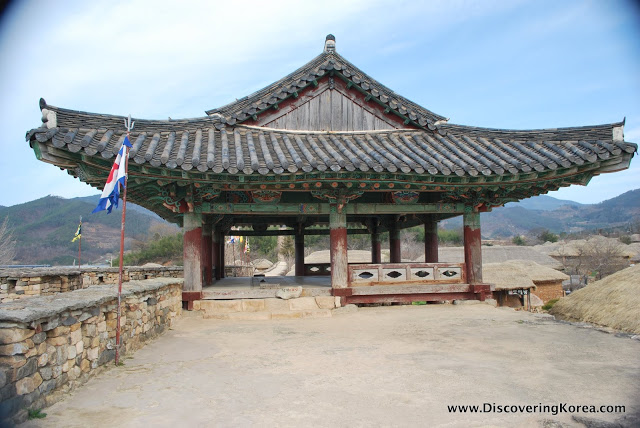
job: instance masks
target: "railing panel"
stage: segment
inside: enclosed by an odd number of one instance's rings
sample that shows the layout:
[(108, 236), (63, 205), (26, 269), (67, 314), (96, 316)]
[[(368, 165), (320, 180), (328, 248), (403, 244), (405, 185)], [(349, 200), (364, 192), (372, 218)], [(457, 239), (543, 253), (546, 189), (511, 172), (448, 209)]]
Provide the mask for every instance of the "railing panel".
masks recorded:
[(388, 286), (408, 285), (415, 284), (460, 284), (465, 282), (464, 267), (464, 263), (386, 263), (384, 264), (350, 264), (348, 270), (348, 283), (350, 287), (381, 285)]
[(331, 273), (331, 263), (309, 263), (304, 265), (304, 276), (329, 276)]

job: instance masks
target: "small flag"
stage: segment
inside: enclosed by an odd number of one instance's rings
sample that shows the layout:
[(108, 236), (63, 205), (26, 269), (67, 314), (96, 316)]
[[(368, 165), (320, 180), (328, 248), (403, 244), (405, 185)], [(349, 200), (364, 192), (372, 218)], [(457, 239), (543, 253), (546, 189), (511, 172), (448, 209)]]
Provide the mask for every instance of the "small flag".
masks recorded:
[(118, 202), (120, 195), (120, 187), (121, 185), (124, 189), (126, 177), (126, 160), (128, 156), (125, 146), (132, 147), (127, 135), (124, 140), (122, 145), (115, 160), (104, 188), (100, 199), (97, 206), (92, 212), (93, 213), (104, 210), (111, 213), (113, 207), (118, 207)]
[(81, 239), (81, 234), (82, 222), (80, 222), (76, 232), (75, 233), (74, 237), (71, 242), (75, 242), (76, 240)]
[(250, 248), (248, 238), (245, 241), (245, 246), (244, 251), (245, 253), (249, 253), (250, 252)]
[(232, 244), (234, 244), (237, 240), (237, 238), (233, 236), (230, 236), (227, 242), (227, 243)]

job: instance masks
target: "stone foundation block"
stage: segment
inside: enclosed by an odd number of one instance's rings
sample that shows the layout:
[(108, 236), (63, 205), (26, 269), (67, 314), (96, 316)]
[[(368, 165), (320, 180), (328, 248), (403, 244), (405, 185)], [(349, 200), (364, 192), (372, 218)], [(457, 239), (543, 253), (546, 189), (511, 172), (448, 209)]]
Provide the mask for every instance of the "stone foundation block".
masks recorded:
[(289, 301), (276, 298), (265, 298), (264, 301), (264, 310), (269, 311), (289, 311)]
[(264, 299), (245, 299), (243, 300), (242, 301), (242, 308), (243, 312), (255, 312), (264, 311), (265, 309), (265, 303)]
[(242, 300), (207, 300), (205, 301), (201, 301), (201, 310), (206, 312), (217, 313), (221, 313), (242, 312)]
[(328, 318), (332, 317), (332, 313), (330, 309), (321, 309), (317, 310), (303, 311), (303, 317), (306, 318)]
[(333, 296), (316, 296), (315, 298), (317, 306), (321, 309), (333, 309), (335, 306), (335, 297)]
[(244, 312), (228, 313), (228, 319), (233, 320), (245, 320), (249, 321), (266, 320), (271, 320), (271, 312)]
[(275, 312), (271, 312), (271, 319), (274, 320), (298, 319), (299, 319), (303, 317), (303, 313), (299, 311), (295, 312), (291, 311), (273, 311)]
[(289, 300), (289, 309), (293, 311), (311, 310), (315, 310), (319, 309), (315, 298), (311, 297), (304, 297), (300, 298), (294, 299)]
[(229, 318), (230, 313), (209, 313), (205, 312), (203, 316), (203, 319), (226, 320), (230, 319)]

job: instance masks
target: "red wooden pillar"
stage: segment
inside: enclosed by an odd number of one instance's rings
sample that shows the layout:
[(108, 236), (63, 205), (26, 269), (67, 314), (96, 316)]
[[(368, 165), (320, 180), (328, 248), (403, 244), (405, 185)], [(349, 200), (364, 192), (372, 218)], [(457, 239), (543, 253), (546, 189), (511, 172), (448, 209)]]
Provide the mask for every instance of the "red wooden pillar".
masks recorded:
[(482, 265), (481, 242), (480, 213), (476, 211), (465, 211), (463, 215), (464, 239), (464, 251), (466, 270), (466, 276), (468, 284), (478, 284), (482, 283)]
[(389, 225), (389, 232), (390, 254), (390, 263), (400, 263), (401, 261), (400, 231), (396, 224), (394, 223)]
[(204, 274), (203, 283), (204, 286), (212, 284), (212, 224), (205, 222), (204, 225), (202, 234), (203, 238), (203, 248), (202, 253)]
[(304, 276), (304, 228), (302, 224), (296, 225), (295, 236), (294, 251), (295, 249), (295, 276)]
[(382, 263), (381, 254), (381, 248), (380, 237), (379, 232), (377, 226), (373, 226), (371, 236), (371, 257), (372, 263), (377, 264)]
[(425, 263), (438, 263), (438, 246), (437, 221), (429, 221), (425, 222)]
[(212, 231), (212, 244), (211, 249), (212, 269), (214, 278), (212, 279), (217, 280), (221, 279), (220, 274), (221, 269), (220, 258), (220, 233), (215, 226)]
[(224, 232), (220, 232), (219, 248), (220, 266), (220, 278), (224, 278), (225, 276), (225, 248), (226, 242), (225, 244), (226, 238)]
[(193, 310), (193, 301), (200, 299), (202, 295), (203, 277), (203, 244), (202, 221), (202, 215), (198, 213), (186, 212), (183, 218), (184, 229), (183, 244), (183, 260), (184, 278), (182, 298), (183, 302), (187, 302), (186, 309)]
[(332, 288), (337, 289), (347, 288), (348, 283), (348, 265), (347, 242), (347, 231), (346, 214), (345, 210), (339, 209), (337, 204), (331, 204), (330, 211), (330, 250), (331, 272), (331, 280)]

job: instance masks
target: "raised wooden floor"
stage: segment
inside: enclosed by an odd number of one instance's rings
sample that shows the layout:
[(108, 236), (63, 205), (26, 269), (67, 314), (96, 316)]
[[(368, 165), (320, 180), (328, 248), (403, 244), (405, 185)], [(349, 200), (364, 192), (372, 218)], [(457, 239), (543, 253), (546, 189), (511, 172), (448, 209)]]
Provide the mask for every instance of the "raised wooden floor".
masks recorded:
[(274, 276), (272, 277), (234, 277), (224, 278), (215, 282), (214, 285), (203, 287), (203, 300), (255, 299), (272, 298), (276, 298), (276, 293), (280, 288), (303, 286), (302, 297), (331, 296), (331, 279), (327, 276)]
[(222, 300), (275, 298), (278, 290), (284, 288), (302, 286), (302, 297), (330, 296), (334, 295), (346, 297), (345, 303), (406, 302), (421, 300), (432, 301), (466, 299), (477, 299), (480, 286), (485, 293), (491, 293), (488, 285), (472, 286), (468, 284), (421, 284), (361, 286), (332, 290), (329, 276), (276, 276), (274, 277), (233, 277), (221, 279), (214, 284), (203, 288), (203, 300)]

